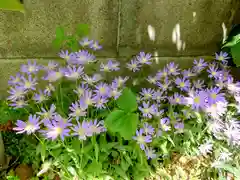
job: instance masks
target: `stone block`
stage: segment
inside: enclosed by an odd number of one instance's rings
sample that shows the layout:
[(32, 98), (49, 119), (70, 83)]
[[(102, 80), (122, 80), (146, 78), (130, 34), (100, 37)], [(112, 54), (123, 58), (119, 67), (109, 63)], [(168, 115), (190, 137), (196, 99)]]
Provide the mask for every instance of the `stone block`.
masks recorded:
[(104, 51), (99, 55), (108, 56), (115, 55), (116, 51), (118, 10), (118, 0), (24, 0), (24, 5), (26, 9), (26, 13), (25, 15), (19, 12), (0, 11), (0, 57), (9, 58), (16, 57), (14, 58), (23, 57), (53, 57), (57, 56), (57, 52), (52, 47), (52, 41), (55, 36), (55, 30), (57, 26), (61, 26), (65, 27), (67, 32), (72, 33), (78, 24), (85, 23), (89, 25), (91, 29), (89, 37), (100, 41), (104, 48)]
[[(135, 54), (140, 50), (151, 51), (149, 52), (156, 51), (159, 56), (192, 56), (211, 55), (220, 48), (223, 37), (223, 33), (222, 24), (224, 23), (228, 31), (231, 26), (239, 5), (238, 1), (234, 0), (174, 0), (170, 1), (164, 0), (131, 0), (131, 4), (128, 0), (122, 0), (121, 7), (121, 23), (119, 51), (121, 56)], [(185, 49), (178, 51), (172, 40), (172, 33), (177, 23), (180, 27), (180, 40), (185, 43)], [(148, 25), (151, 25), (155, 30), (155, 41), (150, 40), (148, 33)]]

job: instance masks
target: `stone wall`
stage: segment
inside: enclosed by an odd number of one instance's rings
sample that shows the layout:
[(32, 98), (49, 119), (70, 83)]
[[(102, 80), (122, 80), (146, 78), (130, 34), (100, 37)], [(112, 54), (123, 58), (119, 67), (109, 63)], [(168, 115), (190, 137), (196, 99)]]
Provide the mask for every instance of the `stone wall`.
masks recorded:
[[(54, 38), (56, 27), (60, 25), (65, 27), (68, 32), (73, 32), (77, 24), (82, 23), (89, 24), (91, 29), (90, 33), (90, 37), (100, 41), (105, 49), (97, 56), (106, 57), (129, 57), (141, 50), (152, 52), (157, 56), (162, 57), (176, 57), (177, 61), (182, 62), (178, 57), (188, 57), (212, 55), (218, 49), (223, 37), (222, 25), (224, 24), (228, 31), (239, 12), (239, 0), (135, 0), (24, 0), (26, 11), (25, 15), (18, 12), (14, 12), (0, 11), (0, 70), (0, 90), (5, 90), (8, 76), (17, 70), (20, 62), (24, 61), (28, 58), (52, 58), (57, 56), (57, 52), (52, 47), (51, 43)], [(155, 38), (149, 39), (148, 26), (155, 30)], [(173, 42), (172, 35), (175, 28), (178, 38)], [(176, 30), (180, 30), (179, 34)]]

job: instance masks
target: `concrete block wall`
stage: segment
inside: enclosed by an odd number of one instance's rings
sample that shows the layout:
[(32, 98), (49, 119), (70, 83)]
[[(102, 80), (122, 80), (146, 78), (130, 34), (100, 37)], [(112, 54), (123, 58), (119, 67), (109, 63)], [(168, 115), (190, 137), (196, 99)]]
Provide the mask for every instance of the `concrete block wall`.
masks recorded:
[[(100, 41), (104, 48), (97, 56), (104, 58), (112, 57), (128, 58), (142, 50), (152, 52), (161, 58), (175, 57), (176, 61), (183, 63), (196, 56), (210, 56), (218, 49), (223, 37), (223, 32), (222, 25), (224, 24), (227, 30), (229, 30), (235, 17), (239, 10), (239, 0), (138, 0), (24, 0), (24, 5), (26, 9), (26, 14), (24, 15), (18, 12), (0, 11), (0, 93), (6, 91), (7, 81), (9, 75), (17, 71), (21, 63), (28, 59), (36, 59), (43, 58), (47, 59), (56, 58), (58, 52), (52, 48), (51, 44), (55, 34), (56, 27), (60, 25), (66, 28), (67, 32), (74, 32), (76, 25), (80, 23), (88, 23), (91, 29), (89, 37)], [(180, 38), (185, 47), (178, 51), (176, 45), (172, 40), (172, 33), (178, 23), (180, 32)], [(155, 40), (150, 40), (148, 33), (148, 28), (149, 24), (155, 31)], [(186, 56), (186, 61), (183, 60)]]

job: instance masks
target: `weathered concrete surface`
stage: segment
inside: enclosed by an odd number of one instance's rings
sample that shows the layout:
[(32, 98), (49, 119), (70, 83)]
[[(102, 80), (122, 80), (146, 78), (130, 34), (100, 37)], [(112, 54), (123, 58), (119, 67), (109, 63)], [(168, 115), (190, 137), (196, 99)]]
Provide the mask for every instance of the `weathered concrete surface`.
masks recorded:
[(91, 29), (90, 37), (94, 39), (99, 40), (104, 47), (105, 50), (99, 55), (110, 55), (116, 53), (116, 46), (118, 11), (117, 0), (24, 0), (25, 6), (27, 11), (25, 16), (18, 12), (14, 12), (0, 11), (0, 57), (5, 57), (9, 58), (16, 57), (55, 57), (57, 52), (52, 47), (51, 43), (55, 36), (55, 28), (60, 25), (66, 27), (68, 33), (74, 32), (76, 25), (82, 23), (90, 24), (89, 25)]
[[(134, 54), (141, 49), (151, 51), (156, 50), (160, 56), (182, 56), (211, 55), (214, 51), (218, 50), (220, 44), (223, 36), (222, 23), (226, 24), (227, 30), (231, 27), (235, 14), (239, 6), (238, 0), (173, 0), (169, 1), (165, 0), (131, 0), (131, 4), (128, 0), (122, 0), (121, 7), (121, 14), (120, 51), (121, 55), (125, 55)], [(178, 52), (176, 46), (172, 41), (172, 35), (173, 29), (178, 22), (180, 26), (181, 40), (185, 42), (186, 46), (185, 50)], [(148, 25), (154, 26), (156, 33), (156, 38), (154, 42), (150, 40), (147, 31)]]

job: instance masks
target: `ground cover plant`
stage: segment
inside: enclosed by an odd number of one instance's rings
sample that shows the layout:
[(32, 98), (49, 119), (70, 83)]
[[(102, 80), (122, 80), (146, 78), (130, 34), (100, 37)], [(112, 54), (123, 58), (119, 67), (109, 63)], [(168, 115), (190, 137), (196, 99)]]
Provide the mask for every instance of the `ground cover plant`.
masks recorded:
[[(211, 62), (207, 62), (202, 59), (194, 59), (192, 69), (182, 69), (174, 62), (170, 62), (163, 68), (151, 74), (147, 74), (147, 69), (156, 65), (153, 57), (149, 53), (141, 52), (128, 62), (123, 64), (114, 59), (110, 59), (105, 62), (100, 62), (92, 53), (103, 48), (98, 42), (85, 38), (80, 42), (81, 48), (78, 52), (71, 52), (63, 49), (58, 55), (63, 59), (61, 64), (50, 60), (48, 65), (40, 65), (34, 61), (30, 61), (22, 66), (19, 73), (11, 78), (9, 82), (9, 90), (8, 105), (14, 108), (24, 110), (25, 114), (17, 121), (14, 130), (18, 134), (26, 134), (36, 138), (39, 143), (36, 149), (36, 155), (40, 157), (40, 162), (42, 166), (37, 174), (39, 178), (43, 176), (50, 178), (51, 173), (57, 173), (62, 180), (93, 179), (130, 179), (138, 180), (148, 178), (157, 172), (159, 176), (171, 179), (191, 179), (195, 178), (202, 179), (218, 179), (227, 177), (225, 172), (229, 172), (236, 178), (240, 177), (238, 151), (240, 135), (239, 115), (240, 109), (240, 86), (230, 74), (226, 65), (228, 54), (223, 52), (217, 53)], [(180, 173), (179, 168), (168, 170), (168, 166), (175, 160), (180, 161), (179, 157), (202, 159), (200, 167), (207, 163), (206, 168), (194, 177), (189, 173)]]

